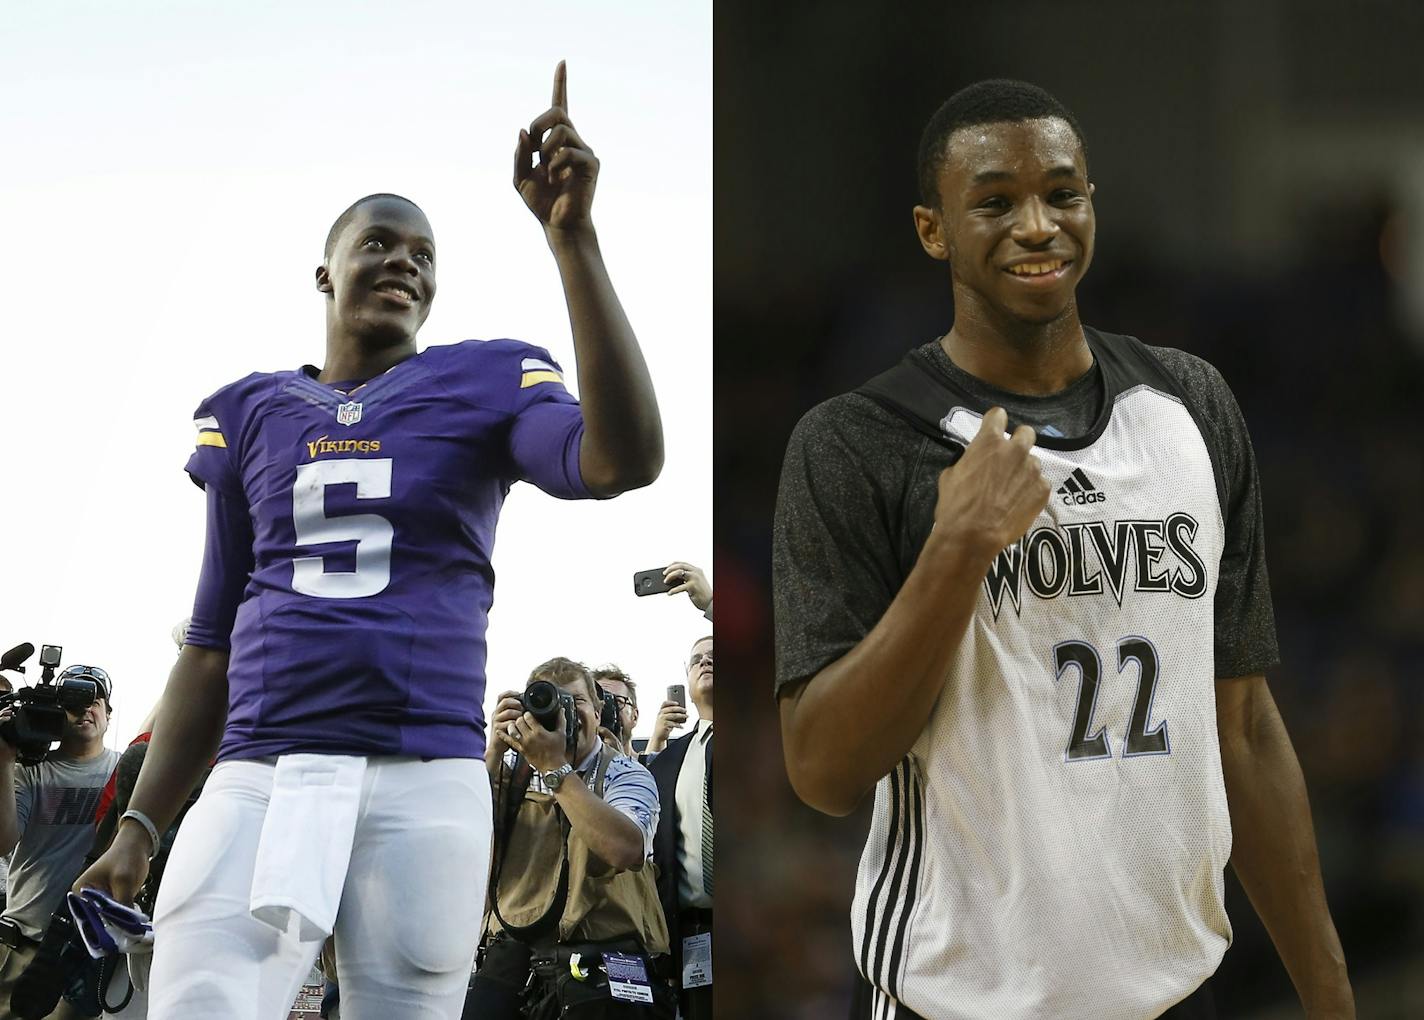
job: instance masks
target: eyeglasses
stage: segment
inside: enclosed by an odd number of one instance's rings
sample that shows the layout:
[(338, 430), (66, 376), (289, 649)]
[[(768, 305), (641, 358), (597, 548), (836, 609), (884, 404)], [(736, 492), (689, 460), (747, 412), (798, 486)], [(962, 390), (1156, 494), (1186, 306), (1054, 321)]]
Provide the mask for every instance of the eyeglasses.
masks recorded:
[(628, 707), (633, 704), (631, 698), (623, 696), (612, 695), (615, 705), (620, 709)]

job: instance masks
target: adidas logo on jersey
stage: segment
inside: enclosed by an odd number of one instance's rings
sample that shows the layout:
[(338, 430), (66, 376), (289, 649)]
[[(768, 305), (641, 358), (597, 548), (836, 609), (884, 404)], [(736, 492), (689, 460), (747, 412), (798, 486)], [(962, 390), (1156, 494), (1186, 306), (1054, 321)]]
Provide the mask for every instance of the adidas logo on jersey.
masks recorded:
[(1107, 502), (1107, 495), (1099, 490), (1080, 468), (1075, 468), (1062, 485), (1057, 489), (1057, 493), (1063, 497), (1062, 502), (1066, 505), (1076, 504), (1080, 505)]

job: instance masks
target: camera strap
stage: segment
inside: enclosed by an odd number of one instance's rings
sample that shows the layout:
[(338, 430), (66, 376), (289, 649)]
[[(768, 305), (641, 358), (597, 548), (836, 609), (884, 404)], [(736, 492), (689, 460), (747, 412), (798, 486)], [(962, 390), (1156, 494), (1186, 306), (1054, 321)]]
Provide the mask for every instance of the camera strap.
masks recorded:
[(98, 1001), (105, 1014), (116, 1014), (125, 1009), (131, 1000), (135, 990), (130, 976), (128, 991), (117, 1005), (109, 1004), (108, 995), (112, 981), (121, 964), (126, 964), (128, 959), (127, 954), (113, 954), (101, 960), (98, 983)]

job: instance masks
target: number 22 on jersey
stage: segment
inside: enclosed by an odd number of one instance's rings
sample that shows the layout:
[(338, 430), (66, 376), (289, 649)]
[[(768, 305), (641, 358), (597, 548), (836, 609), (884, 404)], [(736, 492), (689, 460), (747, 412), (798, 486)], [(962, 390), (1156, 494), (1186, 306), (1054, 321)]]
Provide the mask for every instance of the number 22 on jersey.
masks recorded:
[[(1080, 681), (1073, 726), (1065, 754), (1065, 761), (1093, 760), (1113, 757), (1105, 725), (1090, 735), (1102, 674), (1101, 658), (1096, 647), (1084, 641), (1064, 641), (1054, 647), (1055, 680), (1060, 680), (1071, 666), (1077, 666)], [(1156, 648), (1147, 638), (1129, 635), (1117, 643), (1119, 674), (1136, 661), (1139, 673), (1137, 690), (1125, 738), (1123, 758), (1171, 753), (1166, 719), (1149, 732), (1147, 728), (1159, 676), (1160, 664)]]

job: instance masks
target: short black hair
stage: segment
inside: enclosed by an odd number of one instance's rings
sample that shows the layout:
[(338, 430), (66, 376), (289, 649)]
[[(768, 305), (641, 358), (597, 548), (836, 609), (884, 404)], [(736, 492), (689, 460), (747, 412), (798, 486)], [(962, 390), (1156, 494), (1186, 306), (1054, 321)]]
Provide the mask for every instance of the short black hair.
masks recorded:
[(418, 205), (406, 197), (391, 193), (376, 193), (362, 197), (352, 204), (336, 218), (329, 231), (325, 242), (323, 259), (329, 261), (337, 239), (358, 210), (365, 204), (375, 200), (392, 199), (404, 202), (424, 214)]
[(940, 208), (938, 174), (947, 157), (949, 137), (960, 128), (997, 123), (1011, 123), (1044, 118), (1060, 118), (1069, 124), (1086, 155), (1086, 145), (1083, 132), (1075, 117), (1061, 102), (1041, 87), (1026, 82), (1007, 79), (990, 79), (974, 83), (953, 94), (933, 115), (924, 129), (919, 143), (917, 167), (921, 204), (934, 208)]

